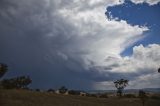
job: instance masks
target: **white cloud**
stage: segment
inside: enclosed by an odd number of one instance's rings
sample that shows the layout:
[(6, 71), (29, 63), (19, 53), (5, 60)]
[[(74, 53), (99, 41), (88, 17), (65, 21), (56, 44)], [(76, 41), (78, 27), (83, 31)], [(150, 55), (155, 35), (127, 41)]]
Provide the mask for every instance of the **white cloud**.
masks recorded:
[[(113, 66), (112, 70), (106, 70), (109, 71), (117, 73), (132, 73), (136, 72), (143, 71), (146, 69), (147, 69), (146, 71), (150, 70), (155, 71), (157, 69), (158, 69), (160, 61), (160, 45), (156, 44), (151, 44), (145, 47), (142, 45), (137, 46), (133, 47), (133, 52), (132, 56), (127, 56), (123, 57), (119, 56), (119, 57), (114, 56), (110, 56), (106, 57), (106, 63), (101, 66), (105, 65), (106, 68), (108, 65), (108, 67)], [(116, 64), (116, 67), (114, 67), (115, 66)]]
[(160, 0), (131, 0), (132, 2), (137, 4), (144, 3), (148, 3), (150, 5), (154, 5), (159, 3), (160, 1)]
[[(116, 57), (108, 57), (106, 60), (106, 66), (105, 64), (103, 71), (102, 68), (101, 67), (101, 72), (102, 70), (105, 75), (106, 72), (106, 75), (110, 72), (117, 74), (120, 74), (129, 79), (130, 79), (130, 83), (129, 88), (137, 88), (160, 87), (159, 83), (160, 79), (160, 77), (158, 71), (160, 60), (160, 45), (158, 44), (151, 44), (145, 47), (142, 45), (136, 46), (133, 48), (133, 52), (132, 56), (128, 57), (114, 58)], [(106, 81), (104, 82), (99, 82), (95, 84), (95, 89), (97, 84), (100, 88), (108, 87), (103, 85), (106, 85), (103, 83), (109, 83)], [(106, 68), (107, 67), (109, 68)], [(108, 70), (105, 70), (106, 69)]]
[[(134, 78), (135, 79), (129, 80), (128, 86), (124, 89), (135, 89), (150, 88), (158, 88), (160, 87), (159, 83), (160, 79), (159, 81), (160, 78), (159, 73), (151, 73), (149, 74), (141, 75)], [(101, 82), (96, 82), (93, 84), (93, 88), (99, 90), (109, 90), (113, 89), (111, 90), (115, 89), (116, 90), (115, 86), (113, 82), (114, 81), (103, 81)]]
[(142, 75), (138, 77), (137, 76), (134, 80), (130, 81), (129, 86), (129, 88), (137, 88), (135, 89), (144, 88), (159, 88), (160, 87), (159, 83), (160, 79), (159, 81), (160, 77), (159, 73), (149, 73), (151, 74)]
[[(106, 10), (105, 9), (107, 4), (110, 5), (115, 5), (123, 3), (118, 1), (120, 0), (105, 2), (108, 4), (103, 3), (99, 5), (93, 5), (97, 3), (93, 0), (89, 0), (88, 2), (85, 2), (86, 7), (85, 7), (83, 2), (78, 0), (71, 5), (67, 5), (67, 7), (63, 7), (63, 8), (58, 10), (59, 15), (60, 15), (67, 20), (66, 21), (70, 24), (74, 26), (75, 30), (74, 35), (75, 33), (74, 37), (76, 37), (76, 44), (74, 45), (76, 49), (74, 50), (76, 51), (88, 51), (87, 54), (83, 55), (85, 59), (93, 61), (97, 64), (103, 64), (103, 61), (107, 55), (114, 55), (119, 56), (120, 53), (128, 46), (142, 37), (143, 37), (143, 32), (148, 30), (148, 28), (139, 26), (138, 25), (134, 26), (133, 26), (129, 24), (124, 20), (116, 21), (115, 19), (109, 20), (107, 18), (104, 14)], [(99, 0), (101, 1), (97, 1), (98, 3), (100, 2), (101, 3), (103, 1)], [(79, 48), (78, 50), (76, 46), (80, 47)]]

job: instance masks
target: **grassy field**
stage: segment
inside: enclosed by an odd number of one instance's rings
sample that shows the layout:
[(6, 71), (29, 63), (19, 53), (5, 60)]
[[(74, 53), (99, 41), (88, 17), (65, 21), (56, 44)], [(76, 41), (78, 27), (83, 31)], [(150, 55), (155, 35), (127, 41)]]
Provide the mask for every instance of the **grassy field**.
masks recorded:
[[(0, 90), (0, 106), (142, 106), (142, 105), (141, 101), (137, 98), (121, 98), (121, 99), (114, 97), (116, 98), (104, 98), (86, 97), (70, 95), (64, 95), (49, 93), (44, 93), (32, 91), (18, 90)], [(148, 99), (145, 105), (146, 106), (160, 106), (160, 100), (156, 99)]]

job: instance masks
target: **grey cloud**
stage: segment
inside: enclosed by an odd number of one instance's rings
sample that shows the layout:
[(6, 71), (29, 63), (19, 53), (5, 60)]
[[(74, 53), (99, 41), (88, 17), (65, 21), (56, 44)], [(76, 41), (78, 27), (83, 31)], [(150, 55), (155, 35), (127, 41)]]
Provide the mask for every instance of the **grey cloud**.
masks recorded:
[[(22, 1), (18, 4), (16, 0), (11, 2), (6, 1), (0, 4), (4, 6), (0, 8), (1, 11), (0, 16), (0, 28), (1, 26), (0, 34), (1, 32), (0, 41), (0, 47), (2, 52), (0, 52), (0, 58), (1, 62), (7, 63), (10, 68), (9, 72), (7, 73), (6, 77), (11, 77), (25, 74), (31, 76), (33, 80), (33, 84), (30, 86), (35, 88), (39, 87), (45, 89), (51, 87), (56, 88), (65, 85), (68, 87), (78, 89), (91, 89), (92, 83), (96, 79), (92, 73), (87, 72), (87, 70), (83, 68), (82, 63), (82, 59), (78, 55), (87, 53), (86, 51), (82, 52), (78, 50), (80, 48), (75, 47), (74, 43), (77, 38), (73, 37), (71, 38), (75, 33), (70, 32), (77, 30), (55, 12), (53, 8), (51, 12), (51, 10), (43, 6), (43, 2), (41, 1), (27, 2), (30, 3), (25, 5), (26, 2)], [(62, 54), (59, 55), (60, 52), (66, 54), (67, 59), (62, 58)]]
[[(65, 84), (71, 87), (77, 87), (82, 88), (75, 83), (81, 83), (86, 85), (86, 87), (89, 86), (90, 81), (82, 81), (83, 77), (78, 75), (70, 73), (70, 68), (76, 70), (82, 69), (74, 59), (67, 60), (67, 62), (65, 62), (57, 55), (57, 51), (62, 51), (66, 52), (63, 46), (68, 44), (69, 46), (73, 39), (69, 39), (69, 36), (72, 36), (71, 33), (74, 28), (63, 19), (57, 15), (54, 11), (50, 11), (50, 9), (44, 7), (42, 1), (26, 1), (28, 2), (21, 1), (20, 3), (15, 0), (11, 1), (1, 1), (1, 5), (0, 10), (0, 29), (1, 27), (0, 34), (1, 32), (0, 39), (0, 47), (2, 52), (0, 52), (0, 61), (9, 64), (10, 70), (7, 75), (8, 77), (17, 75), (28, 74), (33, 78), (33, 87), (40, 87), (44, 88), (50, 86), (61, 86)], [(72, 78), (76, 81), (70, 81)], [(72, 55), (71, 53), (67, 55)], [(53, 60), (55, 62), (52, 64)], [(72, 82), (74, 83), (72, 86)], [(45, 56), (50, 56), (48, 57)]]
[[(20, 75), (30, 75), (33, 80), (33, 84), (30, 86), (35, 88), (39, 87), (45, 89), (51, 87), (56, 88), (65, 85), (70, 88), (79, 89), (92, 89), (95, 82), (111, 81), (122, 77), (129, 79), (133, 79), (132, 75), (133, 76), (140, 76), (141, 74), (115, 72), (109, 71), (119, 67), (124, 64), (128, 64), (128, 62), (121, 62), (118, 58), (110, 56), (104, 61), (109, 63), (103, 67), (99, 66), (95, 67), (96, 63), (96, 56), (94, 55), (89, 58), (88, 59), (88, 55), (92, 52), (93, 54), (99, 50), (99, 47), (104, 46), (106, 47), (106, 42), (102, 39), (107, 35), (102, 33), (103, 27), (98, 23), (94, 22), (84, 23), (82, 29), (88, 30), (86, 26), (93, 26), (93, 23), (98, 26), (98, 30), (94, 30), (100, 32), (90, 36), (93, 33), (88, 33), (84, 38), (80, 31), (84, 31), (77, 29), (74, 25), (74, 23), (81, 23), (78, 21), (66, 19), (71, 17), (64, 17), (57, 12), (61, 9), (65, 9), (73, 7), (76, 7), (76, 5), (81, 5), (77, 11), (91, 10), (95, 5), (88, 7), (88, 4), (83, 3), (84, 5), (80, 3), (74, 4), (68, 0), (63, 0), (63, 2), (54, 0), (14, 0), (1, 0), (0, 3), (0, 62), (6, 63), (9, 67), (9, 71), (5, 77), (10, 77)], [(132, 26), (130, 26), (124, 22), (110, 22), (108, 26), (117, 24), (120, 26), (128, 25), (128, 27), (132, 29)], [(113, 32), (117, 34), (115, 30), (118, 32), (117, 29), (112, 28), (112, 31), (107, 33), (109, 34)], [(105, 40), (112, 42), (107, 36)], [(143, 32), (138, 29), (138, 34)], [(115, 45), (110, 47), (108, 48), (118, 47)], [(85, 60), (89, 63), (87, 65), (84, 60)], [(99, 33), (99, 37), (95, 35)], [(137, 26), (136, 29), (132, 32), (136, 32)], [(147, 71), (148, 73), (151, 71)], [(95, 45), (99, 44), (98, 46)], [(101, 50), (105, 48), (100, 49)]]

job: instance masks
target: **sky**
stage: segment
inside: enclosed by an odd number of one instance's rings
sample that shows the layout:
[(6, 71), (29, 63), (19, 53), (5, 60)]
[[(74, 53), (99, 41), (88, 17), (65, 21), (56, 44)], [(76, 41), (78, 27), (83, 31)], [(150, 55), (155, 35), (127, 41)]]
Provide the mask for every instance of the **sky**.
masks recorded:
[(33, 88), (48, 89), (50, 88), (57, 89), (62, 86), (65, 86), (70, 89), (91, 90), (104, 90), (115, 89), (113, 81), (123, 78), (130, 80), (127, 89), (156, 88), (160, 88), (160, 75), (157, 70), (160, 66), (160, 11), (160, 0), (0, 0), (0, 62), (8, 64), (8, 71), (3, 78), (9, 78), (24, 75), (29, 75), (32, 79), (32, 83), (29, 87)]

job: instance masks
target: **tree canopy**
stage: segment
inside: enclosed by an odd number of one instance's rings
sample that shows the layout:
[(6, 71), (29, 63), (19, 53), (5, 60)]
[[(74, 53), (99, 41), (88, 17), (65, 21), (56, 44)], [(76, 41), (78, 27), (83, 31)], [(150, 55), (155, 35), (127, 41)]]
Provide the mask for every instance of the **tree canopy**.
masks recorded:
[(5, 79), (1, 81), (2, 86), (7, 89), (20, 88), (27, 88), (27, 87), (32, 81), (29, 76), (22, 76), (18, 77), (9, 79)]

